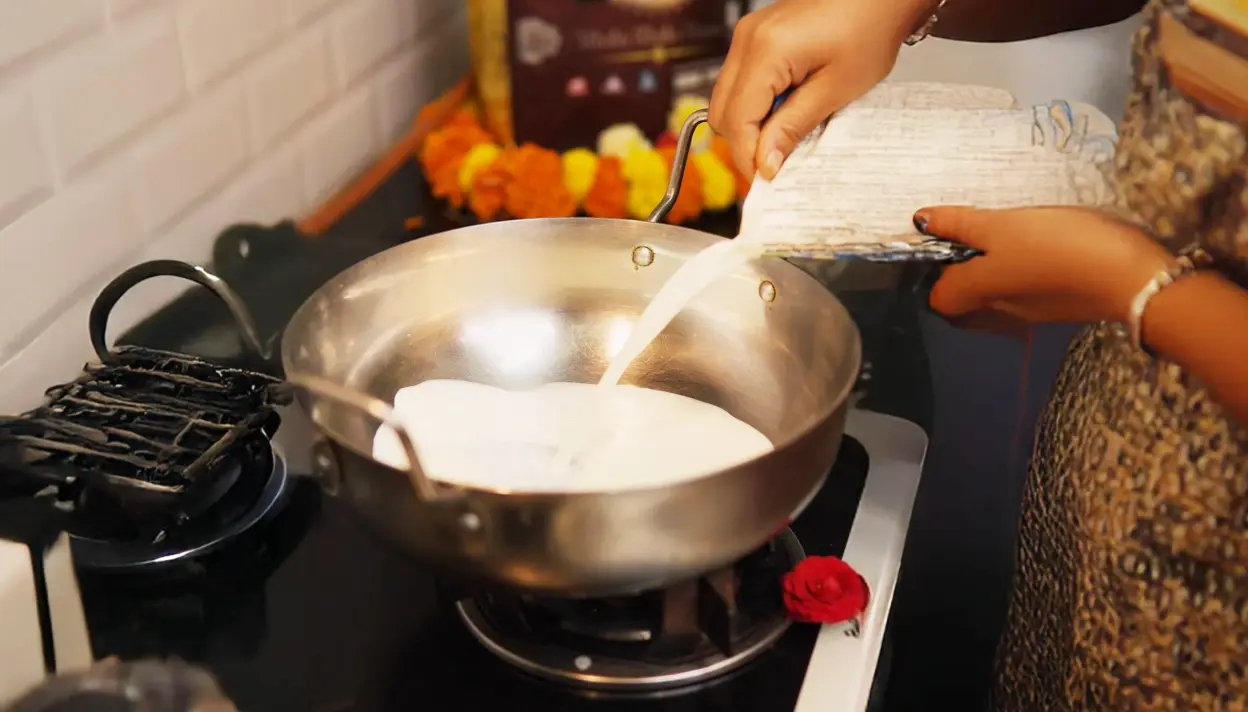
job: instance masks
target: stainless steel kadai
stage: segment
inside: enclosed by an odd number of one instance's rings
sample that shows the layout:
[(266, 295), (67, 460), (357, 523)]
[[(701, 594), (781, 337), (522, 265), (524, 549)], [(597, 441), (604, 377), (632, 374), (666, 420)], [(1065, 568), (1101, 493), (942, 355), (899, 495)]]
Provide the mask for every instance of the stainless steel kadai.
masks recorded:
[[(429, 379), (463, 379), (517, 390), (555, 381), (594, 382), (632, 323), (681, 263), (722, 238), (659, 222), (676, 198), (693, 131), (707, 116), (699, 111), (683, 126), (667, 195), (647, 221), (587, 218), (515, 220), (455, 229), (391, 248), (342, 272), (309, 296), (281, 335), (281, 367), (322, 436), (315, 446), (316, 473), (327, 493), (348, 502), (368, 525), (422, 561), (467, 578), (565, 598), (633, 593), (703, 573), (739, 559), (774, 535), (818, 490), (837, 455), (850, 392), (861, 364), (860, 334), (842, 304), (807, 273), (779, 259), (762, 259), (720, 280), (695, 299), (631, 367), (624, 382), (687, 395), (719, 406), (763, 432), (777, 449), (750, 462), (673, 486), (571, 494), (524, 494), (450, 487), (432, 480), (417, 466), (401, 472), (371, 458), (373, 437), (381, 422), (394, 422), (390, 404), (397, 389)], [(223, 281), (197, 266), (161, 260), (132, 267), (104, 289), (91, 313), (95, 350), (106, 355), (104, 327), (113, 304), (132, 286), (152, 276), (171, 275), (193, 280), (214, 291), (233, 312), (249, 344), (265, 356), (246, 308)], [(404, 438), (411, 463), (420, 462), (411, 442)]]

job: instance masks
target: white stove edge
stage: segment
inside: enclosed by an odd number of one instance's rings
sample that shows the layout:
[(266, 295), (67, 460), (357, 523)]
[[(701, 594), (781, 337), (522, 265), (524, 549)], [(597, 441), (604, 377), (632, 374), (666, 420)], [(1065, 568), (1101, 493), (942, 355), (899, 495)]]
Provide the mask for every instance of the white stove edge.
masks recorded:
[[(0, 622), (0, 708), (44, 681), (47, 677), (43, 654), (43, 641), (34, 563), (30, 547), (22, 542), (0, 541)], [(76, 672), (89, 668), (94, 661), (68, 535), (62, 534), (43, 554), (43, 569), (57, 674)]]
[(844, 433), (857, 439), (869, 454), (869, 472), (842, 558), (867, 580), (871, 596), (857, 637), (851, 635), (845, 624), (823, 625), (813, 649), (794, 712), (862, 712), (867, 706), (881, 650), (915, 498), (928, 444), (928, 437), (919, 426), (907, 420), (868, 411), (850, 411)]

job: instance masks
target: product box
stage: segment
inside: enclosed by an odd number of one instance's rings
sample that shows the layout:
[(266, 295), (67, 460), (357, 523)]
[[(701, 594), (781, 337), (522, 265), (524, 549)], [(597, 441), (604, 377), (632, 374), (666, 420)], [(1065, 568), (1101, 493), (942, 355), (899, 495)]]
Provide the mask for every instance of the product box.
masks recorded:
[(728, 48), (733, 27), (748, 7), (748, 0), (469, 0), (469, 26), (474, 73), (488, 128), (506, 143), (530, 142), (556, 150), (593, 146), (601, 130), (620, 123), (634, 123), (652, 141), (668, 127), (668, 116), (677, 98), (696, 96), (708, 97)]

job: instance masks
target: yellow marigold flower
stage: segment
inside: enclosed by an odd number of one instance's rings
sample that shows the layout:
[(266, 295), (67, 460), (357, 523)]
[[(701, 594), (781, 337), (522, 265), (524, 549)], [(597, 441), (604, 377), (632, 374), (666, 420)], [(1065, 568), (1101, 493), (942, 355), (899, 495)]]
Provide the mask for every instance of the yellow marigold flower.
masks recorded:
[(690, 156), (696, 166), (701, 180), (703, 202), (706, 209), (714, 211), (723, 210), (734, 204), (736, 197), (736, 179), (732, 171), (714, 152), (707, 151)]
[(501, 155), (501, 149), (498, 145), (491, 143), (482, 143), (472, 147), (464, 157), (459, 167), (457, 178), (460, 188), (465, 193), (469, 191), (474, 177), (479, 170), (492, 164)]
[(659, 152), (651, 148), (634, 148), (622, 157), (621, 169), (624, 176), (630, 183), (651, 180), (666, 184), (668, 169), (666, 163)]
[(599, 156), (614, 156), (622, 160), (626, 158), (633, 149), (648, 149), (652, 146), (639, 127), (631, 123), (623, 123), (609, 126), (599, 134), (597, 142), (597, 152)]
[[(694, 95), (682, 95), (675, 98), (668, 116), (667, 128), (674, 135), (678, 135), (683, 125), (690, 115), (698, 110), (707, 108), (708, 103), (705, 98)], [(709, 147), (712, 134), (710, 128), (704, 123), (695, 130), (691, 150), (698, 153), (705, 151)]]
[(622, 164), (622, 172), (629, 185), (627, 200), (627, 209), (630, 216), (639, 219), (645, 219), (664, 197), (668, 180), (668, 168), (662, 156), (655, 150), (648, 148), (634, 148), (624, 158)]
[(579, 204), (593, 185), (597, 173), (598, 163), (598, 156), (586, 148), (576, 148), (562, 154), (563, 180), (565, 186)]

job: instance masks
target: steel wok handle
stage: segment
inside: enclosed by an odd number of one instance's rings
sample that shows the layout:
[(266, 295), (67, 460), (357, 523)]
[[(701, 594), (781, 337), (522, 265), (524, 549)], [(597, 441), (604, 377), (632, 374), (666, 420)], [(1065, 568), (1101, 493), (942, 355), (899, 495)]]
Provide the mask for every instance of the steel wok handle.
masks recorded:
[[(393, 408), (382, 400), (334, 382), (328, 379), (310, 374), (294, 373), (287, 376), (286, 382), (296, 389), (304, 391), (315, 399), (324, 399), (363, 413), (396, 433), (408, 462), (407, 475), (420, 499), (427, 502), (446, 498), (445, 494), (425, 475), (416, 447), (406, 428), (399, 420)], [(313, 423), (317, 420), (313, 413)]]
[(112, 312), (118, 301), (131, 289), (142, 282), (155, 277), (170, 276), (194, 282), (208, 289), (225, 304), (236, 322), (246, 347), (267, 363), (273, 363), (270, 349), (262, 343), (254, 320), (240, 297), (221, 278), (201, 267), (177, 260), (153, 260), (138, 264), (122, 272), (104, 287), (97, 296), (90, 310), (88, 327), (93, 349), (101, 362), (107, 362), (110, 356), (107, 341), (107, 325)]
[(700, 109), (690, 114), (684, 123), (677, 138), (676, 146), (667, 188), (663, 198), (646, 219), (650, 222), (656, 223), (661, 221), (668, 213), (677, 200), (691, 149), (695, 129), (701, 124), (707, 122), (709, 114), (707, 109)]
[[(709, 120), (709, 110), (704, 108), (692, 112), (685, 121), (678, 135), (668, 184), (663, 198), (646, 219), (650, 222), (656, 223), (661, 221), (668, 213), (677, 200), (691, 150), (694, 134), (697, 127)], [(792, 87), (779, 95), (773, 100), (772, 113), (791, 95)]]

